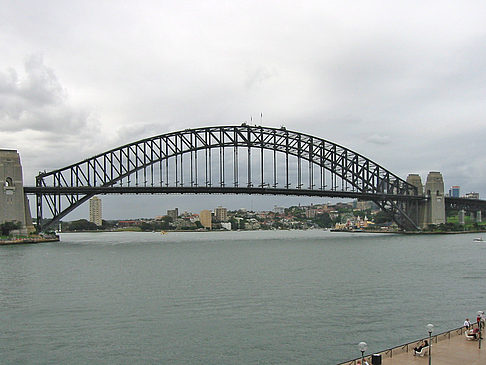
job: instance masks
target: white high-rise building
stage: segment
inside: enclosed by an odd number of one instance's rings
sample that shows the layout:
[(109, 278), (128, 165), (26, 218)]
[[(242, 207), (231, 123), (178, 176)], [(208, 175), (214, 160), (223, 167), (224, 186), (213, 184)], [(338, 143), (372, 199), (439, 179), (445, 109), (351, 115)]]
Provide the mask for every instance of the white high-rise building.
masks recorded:
[(89, 221), (94, 223), (98, 226), (102, 226), (102, 204), (101, 199), (97, 198), (99, 197), (94, 196), (94, 197), (90, 199), (90, 214)]

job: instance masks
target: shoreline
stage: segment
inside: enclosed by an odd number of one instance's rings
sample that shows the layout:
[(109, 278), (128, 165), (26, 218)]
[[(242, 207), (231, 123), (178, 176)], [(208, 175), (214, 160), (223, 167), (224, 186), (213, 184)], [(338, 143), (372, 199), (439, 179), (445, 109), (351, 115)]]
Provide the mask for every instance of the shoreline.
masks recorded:
[(394, 234), (416, 235), (445, 234), (469, 234), (476, 233), (480, 234), (481, 233), (486, 234), (486, 231), (479, 230), (467, 231), (392, 231), (370, 230), (346, 230), (330, 229), (329, 231), (333, 232), (348, 233), (371, 233)]
[[(482, 230), (460, 231), (395, 231), (373, 230), (350, 230), (332, 229), (326, 228), (328, 229), (308, 229), (302, 231), (313, 230), (318, 230), (330, 232), (345, 233), (356, 233), (393, 234), (416, 235), (429, 235), (446, 234), (444, 235), (453, 234), (486, 234), (486, 231)], [(90, 230), (57, 232), (60, 233), (116, 233), (123, 232), (146, 233), (155, 233), (164, 234), (186, 232), (196, 233), (219, 232), (242, 232), (265, 231), (292, 231), (289, 229), (282, 229), (278, 230), (208, 230), (178, 230), (156, 231), (121, 230)]]
[(60, 241), (60, 237), (56, 235), (56, 237), (43, 237), (27, 238), (11, 239), (3, 240), (5, 239), (0, 240), (0, 245), (10, 245), (29, 244), (33, 244), (49, 242), (56, 242)]

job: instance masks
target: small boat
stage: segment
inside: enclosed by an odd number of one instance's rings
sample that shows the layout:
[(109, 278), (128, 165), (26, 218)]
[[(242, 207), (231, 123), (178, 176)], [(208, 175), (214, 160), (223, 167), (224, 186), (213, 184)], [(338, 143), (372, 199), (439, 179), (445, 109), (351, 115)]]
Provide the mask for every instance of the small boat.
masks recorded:
[(474, 238), (473, 241), (476, 242), (483, 242), (484, 241), (482, 237), (476, 237), (478, 238)]

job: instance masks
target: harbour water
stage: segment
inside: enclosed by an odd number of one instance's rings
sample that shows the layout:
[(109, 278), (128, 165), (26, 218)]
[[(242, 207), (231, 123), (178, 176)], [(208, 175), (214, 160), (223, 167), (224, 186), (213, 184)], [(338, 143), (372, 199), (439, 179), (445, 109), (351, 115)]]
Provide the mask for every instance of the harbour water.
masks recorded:
[(0, 247), (0, 359), (3, 364), (334, 364), (359, 356), (357, 342), (366, 341), (371, 353), (428, 335), (424, 325), (433, 323), (437, 332), (460, 326), (466, 317), (473, 317), (477, 310), (486, 310), (486, 244), (472, 241), (477, 235), (434, 235), (352, 234), (315, 231), (270, 231), (195, 233), (95, 233), (61, 234), (61, 242)]

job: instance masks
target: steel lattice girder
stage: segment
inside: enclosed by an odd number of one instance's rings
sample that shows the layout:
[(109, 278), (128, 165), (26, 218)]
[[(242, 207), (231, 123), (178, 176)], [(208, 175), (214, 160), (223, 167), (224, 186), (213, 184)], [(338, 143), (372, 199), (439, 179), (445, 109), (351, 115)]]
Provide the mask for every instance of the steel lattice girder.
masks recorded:
[[(332, 182), (331, 191), (338, 191), (337, 178), (341, 183), (341, 191), (347, 191), (350, 187), (356, 192), (366, 194), (381, 194), (412, 197), (417, 195), (417, 189), (386, 169), (356, 152), (334, 143), (317, 137), (289, 130), (257, 126), (240, 125), (242, 126), (225, 126), (190, 129), (160, 135), (141, 140), (110, 150), (77, 163), (49, 172), (40, 173), (36, 178), (36, 187), (82, 188), (89, 187), (111, 187), (117, 184), (131, 186), (133, 178), (136, 186), (154, 187), (154, 166), (159, 164), (159, 184), (169, 187), (169, 178), (174, 177), (170, 170), (169, 160), (172, 161), (176, 187), (184, 184), (184, 156), (190, 155), (190, 187), (202, 187), (194, 176), (198, 176), (198, 152), (204, 151), (205, 163), (205, 187), (213, 186), (212, 171), (214, 167), (212, 150), (219, 149), (219, 187), (227, 185), (239, 187), (238, 148), (247, 148), (247, 186), (254, 189), (277, 188), (276, 164), (274, 156), (273, 171), (267, 171), (267, 176), (273, 175), (273, 184), (265, 183), (263, 177), (266, 171), (264, 167), (264, 149), (285, 156), (286, 189), (290, 195), (303, 188), (301, 160), (309, 163), (309, 189), (313, 189), (314, 167), (321, 169), (321, 185), (319, 190), (326, 190), (322, 180), (324, 170), (330, 172)], [(37, 201), (40, 205), (44, 196), (54, 218), (60, 219), (95, 193), (84, 195), (81, 188), (78, 193), (39, 193)], [(225, 163), (225, 148), (233, 147), (233, 181), (228, 184), (224, 179)], [(297, 186), (292, 189), (289, 181), (289, 155), (298, 160)], [(252, 149), (260, 159), (261, 184), (256, 184), (252, 179)], [(63, 210), (61, 204), (61, 194), (67, 199), (69, 206)], [(42, 208), (38, 206), (38, 214), (42, 212)], [(147, 181), (147, 174), (152, 179)]]

